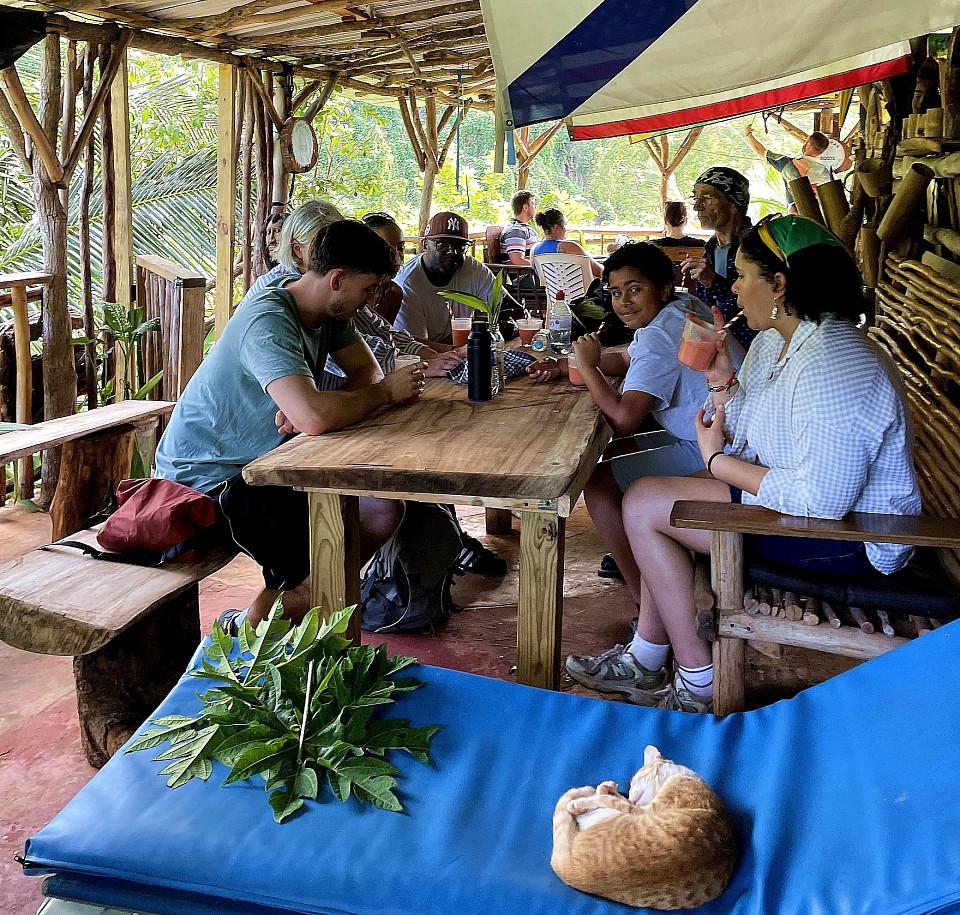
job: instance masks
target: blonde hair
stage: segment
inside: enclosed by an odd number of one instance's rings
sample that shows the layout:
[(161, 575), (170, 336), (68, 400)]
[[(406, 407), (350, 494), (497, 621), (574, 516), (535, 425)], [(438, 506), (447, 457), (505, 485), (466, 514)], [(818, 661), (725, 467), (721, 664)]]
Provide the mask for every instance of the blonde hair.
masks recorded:
[[(320, 200), (310, 200), (298, 207), (284, 222), (277, 245), (275, 257), (278, 262), (290, 268), (299, 270), (301, 266), (293, 252), (292, 246), (295, 241), (303, 246), (311, 242), (317, 231), (327, 225), (345, 218), (331, 202)], [(304, 268), (309, 261), (308, 255), (304, 260)]]

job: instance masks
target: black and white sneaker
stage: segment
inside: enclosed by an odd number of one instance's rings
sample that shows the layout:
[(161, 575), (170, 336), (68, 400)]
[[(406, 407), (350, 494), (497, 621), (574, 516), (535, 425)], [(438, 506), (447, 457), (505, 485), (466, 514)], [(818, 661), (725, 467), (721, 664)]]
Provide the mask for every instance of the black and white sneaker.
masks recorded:
[(506, 561), (487, 548), (477, 539), (464, 534), (461, 537), (463, 548), (456, 561), (460, 574), (469, 573), (489, 577), (503, 577), (507, 572), (507, 565)]

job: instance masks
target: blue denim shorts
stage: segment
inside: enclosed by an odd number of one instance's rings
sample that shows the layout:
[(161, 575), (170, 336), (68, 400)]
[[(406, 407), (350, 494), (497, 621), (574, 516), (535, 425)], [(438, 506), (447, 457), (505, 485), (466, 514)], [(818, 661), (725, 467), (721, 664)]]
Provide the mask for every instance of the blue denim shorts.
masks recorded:
[[(779, 563), (803, 571), (820, 573), (840, 577), (859, 577), (872, 574), (876, 571), (868, 559), (864, 542), (811, 538), (747, 535), (743, 538), (746, 557)], [(742, 502), (742, 490), (731, 486), (731, 501), (738, 504)]]

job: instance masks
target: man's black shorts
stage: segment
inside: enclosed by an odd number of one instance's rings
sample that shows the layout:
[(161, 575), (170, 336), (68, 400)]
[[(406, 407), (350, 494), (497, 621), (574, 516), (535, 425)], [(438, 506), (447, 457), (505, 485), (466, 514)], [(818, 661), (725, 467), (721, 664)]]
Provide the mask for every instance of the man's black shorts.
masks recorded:
[(230, 539), (261, 566), (266, 587), (275, 590), (291, 590), (306, 580), (309, 574), (309, 514), (307, 493), (282, 486), (251, 486), (237, 475), (211, 493), (216, 499)]

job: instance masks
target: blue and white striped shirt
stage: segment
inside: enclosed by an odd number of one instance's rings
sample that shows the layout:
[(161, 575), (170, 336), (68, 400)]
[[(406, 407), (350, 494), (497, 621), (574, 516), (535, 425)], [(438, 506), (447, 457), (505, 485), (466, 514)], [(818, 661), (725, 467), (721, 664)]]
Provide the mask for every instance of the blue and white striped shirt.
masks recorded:
[[(902, 382), (890, 358), (865, 333), (848, 322), (827, 315), (820, 325), (804, 320), (797, 329), (782, 360), (778, 358), (784, 342), (775, 329), (764, 331), (754, 340), (738, 375), (741, 385), (726, 406), (728, 453), (769, 468), (756, 497), (744, 491), (743, 503), (759, 504), (787, 514), (838, 519), (851, 511), (919, 515), (921, 503), (913, 462), (913, 431)], [(888, 574), (904, 566), (911, 556), (912, 546), (867, 543), (867, 556), (876, 569)]]

